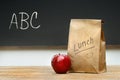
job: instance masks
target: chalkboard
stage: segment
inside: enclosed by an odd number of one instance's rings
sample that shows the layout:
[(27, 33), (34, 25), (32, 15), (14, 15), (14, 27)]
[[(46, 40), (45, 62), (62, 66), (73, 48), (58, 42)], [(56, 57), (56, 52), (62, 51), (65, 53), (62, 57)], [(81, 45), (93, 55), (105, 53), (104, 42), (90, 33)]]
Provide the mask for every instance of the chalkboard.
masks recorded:
[(109, 45), (115, 45), (120, 44), (120, 35), (119, 37), (120, 31), (120, 7), (119, 2), (112, 0), (108, 1), (102, 0), (57, 0), (1, 0), (0, 3), (0, 46), (29, 46), (36, 45), (40, 46), (44, 45), (48, 46), (61, 45), (67, 45), (68, 39), (69, 27), (70, 19), (74, 18), (75, 19), (102, 19), (104, 22), (103, 28), (105, 35), (106, 43)]

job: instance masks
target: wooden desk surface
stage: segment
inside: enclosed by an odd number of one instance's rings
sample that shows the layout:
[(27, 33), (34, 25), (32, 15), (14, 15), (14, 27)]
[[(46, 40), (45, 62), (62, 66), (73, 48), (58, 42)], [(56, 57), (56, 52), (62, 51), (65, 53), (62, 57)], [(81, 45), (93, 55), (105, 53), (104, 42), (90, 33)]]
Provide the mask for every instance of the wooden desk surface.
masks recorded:
[(0, 80), (120, 80), (120, 66), (108, 66), (107, 68), (107, 72), (105, 73), (98, 74), (82, 73), (74, 73), (60, 74), (56, 74), (51, 67), (45, 66), (37, 66), (29, 67), (25, 66), (27, 67), (0, 67)]

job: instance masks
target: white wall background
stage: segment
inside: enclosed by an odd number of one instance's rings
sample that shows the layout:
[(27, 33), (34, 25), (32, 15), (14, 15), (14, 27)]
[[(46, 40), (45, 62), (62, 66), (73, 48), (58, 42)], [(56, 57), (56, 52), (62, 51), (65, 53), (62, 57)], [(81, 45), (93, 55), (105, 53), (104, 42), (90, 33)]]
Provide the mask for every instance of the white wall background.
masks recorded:
[[(54, 55), (59, 53), (66, 54), (67, 54), (67, 50), (48, 50), (44, 49), (46, 50), (42, 49), (44, 50), (0, 50), (0, 66), (50, 66), (51, 64), (51, 60), (53, 56)], [(106, 59), (107, 65), (120, 65), (120, 49), (107, 49), (106, 52)]]

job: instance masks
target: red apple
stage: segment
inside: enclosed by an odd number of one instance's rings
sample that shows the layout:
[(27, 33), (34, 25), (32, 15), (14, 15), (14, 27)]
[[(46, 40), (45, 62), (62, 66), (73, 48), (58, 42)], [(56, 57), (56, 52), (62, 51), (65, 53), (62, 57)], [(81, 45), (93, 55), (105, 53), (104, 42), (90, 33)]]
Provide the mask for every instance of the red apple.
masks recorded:
[(55, 72), (60, 74), (65, 73), (70, 69), (71, 65), (71, 61), (68, 55), (62, 54), (56, 54), (58, 55), (54, 55), (54, 57), (52, 59), (51, 64)]

